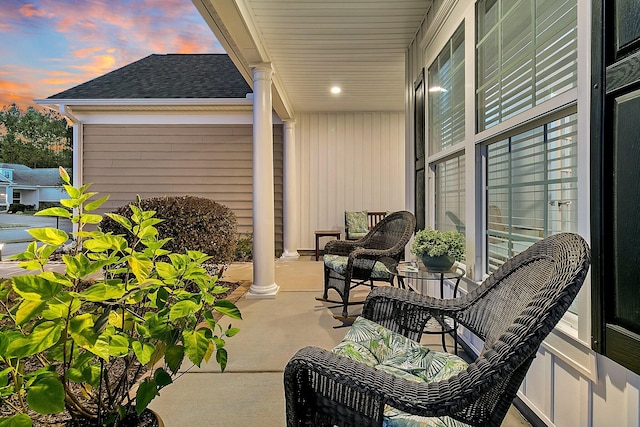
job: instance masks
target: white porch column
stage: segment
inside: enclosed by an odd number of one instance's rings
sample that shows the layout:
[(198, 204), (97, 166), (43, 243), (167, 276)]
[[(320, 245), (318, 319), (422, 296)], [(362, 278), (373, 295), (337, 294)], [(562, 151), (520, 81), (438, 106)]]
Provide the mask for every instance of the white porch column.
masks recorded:
[(265, 63), (252, 66), (253, 76), (253, 181), (253, 283), (247, 294), (247, 298), (275, 298), (279, 288), (275, 281), (275, 227), (273, 146), (272, 100), (271, 81), (273, 70), (270, 63)]
[(296, 259), (300, 256), (297, 251), (298, 243), (298, 215), (299, 217), (297, 194), (297, 181), (296, 158), (295, 148), (296, 144), (295, 131), (295, 120), (284, 120), (284, 160), (283, 183), (284, 190), (283, 201), (283, 225), (284, 251), (281, 258), (286, 259)]

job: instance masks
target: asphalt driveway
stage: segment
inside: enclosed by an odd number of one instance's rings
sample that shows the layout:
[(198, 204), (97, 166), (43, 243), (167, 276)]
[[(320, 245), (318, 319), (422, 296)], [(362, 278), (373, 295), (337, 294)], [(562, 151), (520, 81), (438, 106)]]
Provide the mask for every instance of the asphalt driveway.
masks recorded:
[(65, 219), (19, 214), (14, 214), (0, 213), (0, 225), (16, 224), (22, 227), (0, 228), (0, 245), (4, 244), (4, 248), (0, 249), (3, 259), (11, 255), (22, 252), (28, 243), (34, 240), (26, 230), (33, 228), (49, 227), (58, 228), (70, 233), (72, 229), (71, 221)]

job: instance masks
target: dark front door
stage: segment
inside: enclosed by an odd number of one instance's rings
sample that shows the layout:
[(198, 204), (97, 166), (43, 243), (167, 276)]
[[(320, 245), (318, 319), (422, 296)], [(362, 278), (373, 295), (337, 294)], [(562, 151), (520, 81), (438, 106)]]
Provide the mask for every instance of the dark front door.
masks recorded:
[(594, 301), (593, 348), (636, 372), (640, 372), (640, 274), (640, 8), (637, 0), (595, 0), (593, 10), (593, 24), (594, 34), (592, 64), (592, 115), (591, 126), (592, 162), (591, 166), (592, 180), (592, 232)]

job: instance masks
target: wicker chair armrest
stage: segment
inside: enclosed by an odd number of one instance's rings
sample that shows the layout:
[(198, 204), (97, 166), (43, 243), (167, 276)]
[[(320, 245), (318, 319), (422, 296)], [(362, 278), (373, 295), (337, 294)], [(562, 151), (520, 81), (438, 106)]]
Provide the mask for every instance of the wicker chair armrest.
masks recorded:
[(347, 256), (359, 246), (355, 243), (358, 241), (333, 240), (327, 242), (324, 248), (325, 254), (331, 254), (336, 255)]
[(393, 287), (377, 287), (370, 292), (365, 301), (362, 316), (396, 332), (418, 341), (427, 320), (432, 316), (446, 316), (453, 319), (466, 326), (466, 322), (460, 320), (460, 314), (472, 305), (472, 301), (465, 296), (452, 299), (440, 299), (417, 293), (410, 290)]
[[(473, 389), (472, 377), (466, 370), (444, 381), (425, 383), (407, 380), (317, 347), (306, 347), (297, 352), (286, 366), (284, 375), (288, 425), (299, 425), (294, 420), (300, 420), (304, 411), (299, 407), (308, 404), (316, 408), (323, 407), (326, 416), (335, 424), (364, 425), (382, 425), (382, 414), (385, 404), (409, 413), (431, 417), (448, 415), (472, 403), (479, 390), (485, 388), (484, 384)], [(365, 416), (355, 423), (354, 416)], [(320, 399), (322, 403), (308, 401), (316, 398)]]
[(358, 247), (352, 251), (349, 255), (349, 260), (351, 261), (357, 259), (365, 259), (376, 260), (389, 254), (389, 250), (385, 250), (364, 248)]

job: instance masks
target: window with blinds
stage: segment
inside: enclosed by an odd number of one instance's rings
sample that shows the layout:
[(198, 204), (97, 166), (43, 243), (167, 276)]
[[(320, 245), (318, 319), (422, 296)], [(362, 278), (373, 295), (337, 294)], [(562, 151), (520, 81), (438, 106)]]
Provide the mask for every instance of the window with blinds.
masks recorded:
[(435, 228), (442, 231), (449, 231), (453, 230), (465, 234), (465, 226), (464, 222), (465, 214), (465, 158), (463, 154), (459, 156), (437, 163), (433, 166), (435, 171)]
[(465, 135), (465, 112), (464, 108), (465, 92), (464, 69), (464, 21), (457, 29), (451, 38), (428, 69), (428, 122), (429, 154), (432, 155), (454, 144), (464, 141)]
[(493, 272), (505, 261), (544, 237), (558, 232), (577, 232), (577, 114), (573, 114), (489, 145), (487, 149), (487, 184), (486, 188), (487, 210), (486, 214), (487, 252), (487, 272)]
[(529, 109), (559, 94), (576, 87), (577, 83), (577, 0), (478, 0), (476, 13), (477, 109), (477, 131), (480, 132)]

